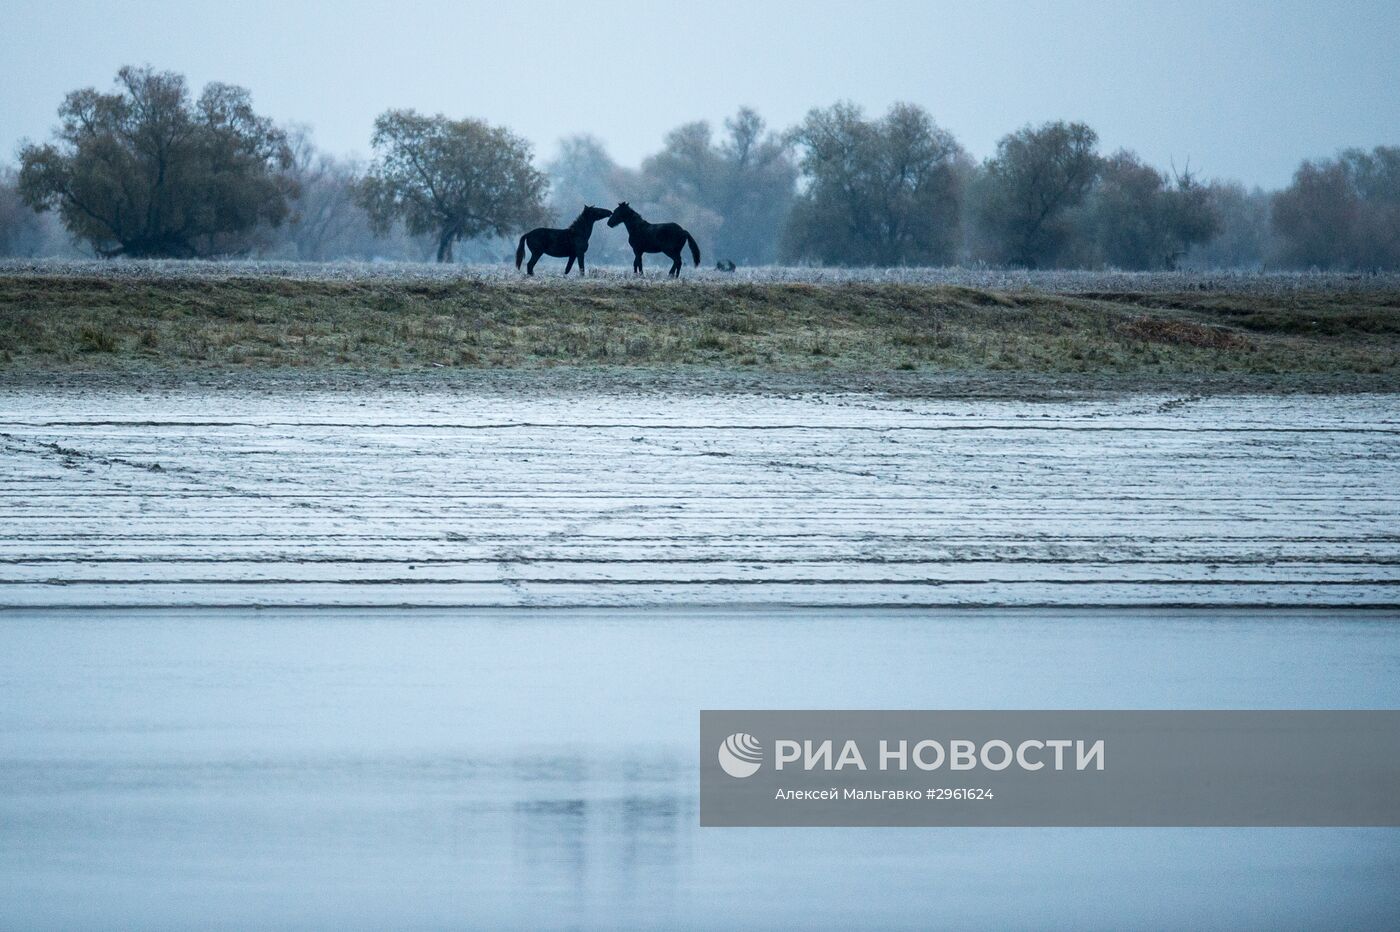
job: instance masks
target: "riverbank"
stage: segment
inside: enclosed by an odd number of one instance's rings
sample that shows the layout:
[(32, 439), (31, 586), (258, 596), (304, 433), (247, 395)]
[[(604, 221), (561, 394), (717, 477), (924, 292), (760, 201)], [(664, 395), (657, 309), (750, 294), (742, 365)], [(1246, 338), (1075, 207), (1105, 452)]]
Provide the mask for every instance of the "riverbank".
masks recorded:
[(289, 273), (195, 275), (190, 269), (67, 267), (0, 268), (0, 380), (10, 384), (53, 384), (69, 377), (112, 379), (127, 385), (222, 378), (374, 384), (397, 380), (468, 384), (510, 373), (571, 369), (567, 379), (752, 384), (768, 391), (773, 384), (976, 395), (979, 382), (993, 393), (1082, 390), (1373, 391), (1391, 388), (1400, 372), (1400, 290), (1383, 280), (1272, 278), (1175, 281), (1184, 291), (1156, 290), (1172, 280), (1143, 278), (1144, 291), (1088, 291), (1082, 277), (1055, 291), (1056, 277), (1007, 290), (938, 283), (927, 279), (733, 279), (711, 274), (676, 283), (633, 282), (612, 273), (581, 281), (554, 278), (525, 281), (500, 275), (303, 277)]

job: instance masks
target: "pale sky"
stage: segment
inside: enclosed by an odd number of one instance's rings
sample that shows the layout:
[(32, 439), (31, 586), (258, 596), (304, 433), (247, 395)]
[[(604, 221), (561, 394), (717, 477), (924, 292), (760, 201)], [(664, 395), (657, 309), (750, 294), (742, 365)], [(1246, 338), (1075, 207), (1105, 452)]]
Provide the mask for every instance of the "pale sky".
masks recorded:
[(148, 64), (185, 73), (196, 90), (211, 79), (248, 86), (261, 113), (312, 126), (319, 146), (341, 154), (368, 155), (372, 119), (390, 106), (479, 117), (508, 126), (532, 141), (543, 162), (566, 134), (592, 132), (626, 165), (656, 150), (668, 129), (696, 118), (718, 123), (741, 105), (753, 106), (776, 128), (792, 125), (809, 109), (847, 98), (878, 114), (898, 99), (922, 104), (979, 159), (993, 152), (998, 137), (1024, 124), (1060, 118), (1085, 120), (1100, 132), (1104, 152), (1127, 146), (1152, 162), (1267, 186), (1285, 185), (1301, 158), (1330, 155), (1342, 147), (1400, 143), (1400, 3), (1395, 0), (1232, 2), (857, 2), (660, 2), (600, 0), (512, 2), (345, 2), (6, 0), (0, 11), (0, 160), (12, 161), (20, 139), (47, 137), (64, 93), (87, 84), (107, 89), (121, 64)]

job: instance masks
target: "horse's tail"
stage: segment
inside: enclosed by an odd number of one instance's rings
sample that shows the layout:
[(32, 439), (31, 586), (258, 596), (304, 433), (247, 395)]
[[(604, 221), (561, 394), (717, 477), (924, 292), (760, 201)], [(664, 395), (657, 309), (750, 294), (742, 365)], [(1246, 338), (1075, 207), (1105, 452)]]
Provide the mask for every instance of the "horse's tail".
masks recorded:
[(520, 269), (523, 261), (526, 247), (526, 237), (528, 233), (520, 237), (515, 255), (515, 265), (517, 269)]
[(689, 245), (692, 255), (695, 268), (699, 266), (701, 259), (701, 254), (698, 244), (690, 233), (685, 231), (686, 241)]

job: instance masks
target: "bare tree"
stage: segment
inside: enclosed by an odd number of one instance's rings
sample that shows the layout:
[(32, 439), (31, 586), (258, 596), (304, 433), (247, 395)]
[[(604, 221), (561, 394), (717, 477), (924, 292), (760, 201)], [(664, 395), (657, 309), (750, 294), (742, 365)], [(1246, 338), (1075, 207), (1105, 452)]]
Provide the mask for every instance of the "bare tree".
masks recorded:
[(682, 125), (668, 134), (662, 151), (644, 161), (641, 172), (650, 199), (678, 213), (682, 222), (708, 242), (715, 255), (749, 265), (772, 263), (777, 257), (779, 241), (795, 194), (796, 170), (790, 157), (788, 143), (768, 130), (762, 118), (751, 108), (743, 108), (725, 122), (726, 134), (716, 143), (710, 125), (704, 121)]
[(20, 196), (17, 185), (17, 174), (12, 168), (2, 168), (0, 172), (0, 256), (32, 256), (40, 254), (44, 244), (44, 231), (40, 216)]
[(285, 250), (297, 258), (312, 261), (323, 261), (350, 256), (368, 258), (375, 254), (376, 239), (367, 212), (359, 202), (359, 190), (362, 174), (356, 163), (343, 161), (316, 148), (306, 127), (297, 126), (289, 132), (289, 144), (293, 154), (291, 173), (295, 179), (298, 194), (291, 206), (291, 213), (285, 226), (285, 241), (290, 248)]
[(634, 196), (638, 181), (635, 172), (619, 166), (608, 153), (603, 143), (594, 136), (583, 134), (568, 137), (560, 141), (558, 155), (546, 165), (549, 181), (549, 203), (559, 220), (571, 219), (585, 203), (608, 207)]
[(1276, 250), (1270, 226), (1272, 194), (1258, 187), (1248, 189), (1238, 182), (1216, 180), (1205, 186), (1211, 210), (1218, 222), (1217, 232), (1209, 239), (1192, 245), (1183, 259), (1182, 266), (1197, 269), (1258, 269), (1268, 262)]
[[(647, 209), (638, 172), (618, 165), (609, 154), (602, 142), (595, 137), (586, 134), (568, 137), (560, 141), (558, 154), (546, 166), (549, 181), (549, 208), (559, 226), (566, 225), (578, 215), (584, 205), (594, 205), (609, 208), (624, 200), (636, 200), (645, 214)], [(590, 264), (632, 262), (632, 253), (624, 238), (619, 236), (601, 236), (594, 238), (590, 246)]]

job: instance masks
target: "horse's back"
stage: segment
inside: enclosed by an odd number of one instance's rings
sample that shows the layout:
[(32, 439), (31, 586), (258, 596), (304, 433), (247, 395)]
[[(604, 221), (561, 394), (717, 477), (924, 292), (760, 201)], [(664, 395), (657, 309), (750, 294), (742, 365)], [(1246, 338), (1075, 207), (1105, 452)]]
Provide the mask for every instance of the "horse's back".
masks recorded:
[(574, 238), (571, 230), (543, 227), (533, 229), (525, 235), (526, 242), (533, 250), (542, 251), (549, 255), (560, 257), (572, 254), (574, 245)]
[(677, 248), (685, 242), (687, 231), (677, 223), (671, 222), (649, 224), (648, 236), (645, 238), (657, 246), (663, 251), (670, 248)]

